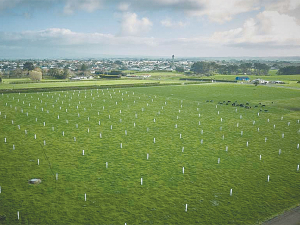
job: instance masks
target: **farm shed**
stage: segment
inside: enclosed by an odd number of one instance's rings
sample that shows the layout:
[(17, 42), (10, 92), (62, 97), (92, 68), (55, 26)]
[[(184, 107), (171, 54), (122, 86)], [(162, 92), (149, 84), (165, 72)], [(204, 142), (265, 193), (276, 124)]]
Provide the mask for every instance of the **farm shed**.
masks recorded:
[(270, 82), (262, 79), (256, 79), (252, 81), (253, 83), (258, 82), (260, 84), (267, 84)]
[(235, 80), (238, 81), (248, 81), (251, 79), (249, 77), (245, 76), (238, 76), (240, 77), (236, 77)]

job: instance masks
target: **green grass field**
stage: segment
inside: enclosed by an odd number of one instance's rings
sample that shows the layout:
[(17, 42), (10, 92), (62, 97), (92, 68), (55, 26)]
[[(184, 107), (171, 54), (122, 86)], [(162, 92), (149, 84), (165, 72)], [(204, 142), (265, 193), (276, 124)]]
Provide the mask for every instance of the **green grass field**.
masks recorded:
[(126, 84), (150, 83), (154, 82), (151, 80), (133, 80), (121, 79), (119, 80), (114, 80), (86, 81), (63, 82), (47, 82), (33, 83), (15, 84), (11, 84), (7, 81), (9, 80), (4, 80), (4, 84), (0, 84), (0, 89), (9, 89), (38, 88), (60, 87), (68, 87), (83, 86), (104, 85)]
[[(257, 224), (291, 207), (298, 205), (300, 201), (300, 172), (296, 169), (300, 162), (300, 149), (296, 149), (300, 141), (300, 90), (236, 84), (202, 84), (159, 87), (108, 89), (37, 93), (6, 94), (0, 95), (0, 187), (0, 223), (5, 224), (182, 224)], [(230, 106), (234, 101), (245, 104), (249, 103), (250, 109)], [(42, 178), (42, 183), (38, 185), (28, 184), (28, 180), (33, 178)], [(230, 104), (217, 104), (230, 99)], [(18, 221), (17, 214), (18, 210), (20, 217)]]
[[(210, 79), (223, 80), (234, 81), (236, 77), (241, 75), (216, 75), (207, 77), (205, 76), (187, 76), (183, 73), (171, 72), (163, 72), (159, 71), (155, 72), (152, 71), (148, 72), (137, 72), (133, 74), (137, 76), (152, 75), (147, 78), (141, 78), (123, 77), (120, 79), (116, 79), (112, 80), (108, 79), (92, 80), (75, 81), (63, 80), (53, 80), (45, 79), (38, 83), (25, 83), (30, 82), (30, 78), (14, 79), (3, 79), (3, 81), (0, 85), (0, 91), (6, 89), (19, 89), (42, 88), (49, 88), (56, 87), (54, 88), (65, 87), (83, 87), (94, 86), (121, 85), (123, 84), (128, 85), (152, 83), (168, 84), (173, 83), (181, 83), (185, 82), (179, 79), (182, 78), (199, 78)], [(258, 78), (270, 81), (274, 81), (279, 80), (285, 82), (285, 84), (275, 85), (278, 86), (282, 86), (296, 88), (300, 88), (300, 83), (296, 83), (300, 80), (300, 75), (276, 75), (277, 70), (271, 70), (268, 76), (263, 76), (249, 75), (250, 81)]]
[[(266, 76), (248, 75), (247, 75), (250, 79), (251, 80), (258, 79), (258, 78), (270, 81), (275, 81), (277, 80), (289, 82), (287, 81), (299, 81), (300, 79), (300, 75), (282, 75)], [(208, 78), (211, 78), (223, 80), (235, 80), (236, 77), (241, 75), (216, 75)]]

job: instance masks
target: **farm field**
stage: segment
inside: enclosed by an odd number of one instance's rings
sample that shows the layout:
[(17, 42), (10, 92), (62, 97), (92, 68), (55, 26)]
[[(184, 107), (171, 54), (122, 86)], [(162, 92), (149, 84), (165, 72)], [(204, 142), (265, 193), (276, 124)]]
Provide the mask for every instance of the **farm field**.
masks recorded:
[[(132, 80), (126, 79), (114, 80), (86, 81), (63, 82), (48, 82), (32, 83), (16, 84), (12, 84), (8, 83), (10, 79), (4, 79), (4, 83), (0, 85), (0, 90), (3, 89), (21, 89), (26, 88), (24, 89), (33, 88), (41, 88), (62, 87), (68, 87), (83, 86), (104, 85), (126, 84), (132, 84), (149, 83), (153, 83), (153, 81), (151, 80)], [(16, 80), (18, 79), (14, 79), (12, 80)]]
[[(116, 79), (108, 80), (110, 79), (90, 80), (75, 81), (63, 80), (53, 80), (45, 79), (38, 83), (31, 83), (29, 78), (7, 79), (3, 79), (3, 83), (0, 83), (0, 91), (6, 89), (22, 89), (39, 88), (43, 88), (80, 87), (96, 86), (121, 85), (126, 85), (145, 84), (149, 83), (166, 84), (172, 84), (176, 83), (180, 84), (184, 82), (184, 80), (180, 80), (180, 78), (184, 78), (191, 79), (195, 78), (197, 79), (201, 78), (208, 79), (224, 80), (231, 81), (235, 81), (235, 78), (241, 75), (216, 75), (207, 77), (205, 76), (187, 76), (182, 73), (170, 72), (161, 72), (138, 72), (133, 74), (137, 76), (150, 75), (152, 76), (143, 79), (139, 79), (130, 77), (123, 77), (120, 79)], [(285, 84), (275, 85), (276, 86), (289, 87), (296, 88), (300, 88), (300, 84), (296, 82), (300, 81), (300, 75), (275, 75), (274, 71), (270, 71), (270, 76), (265, 76), (247, 75), (251, 80), (258, 79), (262, 79), (270, 81), (274, 81), (279, 80), (285, 82)], [(189, 83), (193, 82), (192, 80), (188, 80)]]
[[(202, 84), (158, 87), (101, 89), (36, 93), (26, 93), (0, 94), (0, 223), (7, 224), (186, 224), (258, 224), (291, 207), (298, 205), (300, 201), (300, 148), (300, 90), (236, 84)], [(36, 185), (27, 183), (32, 178), (39, 178), (42, 182)], [(247, 107), (236, 106), (240, 103)]]
[[(274, 81), (278, 80), (286, 82), (293, 81), (299, 81), (300, 79), (300, 75), (278, 75), (266, 76), (248, 75), (244, 75), (247, 76), (251, 79), (249, 80), (259, 79), (257, 78), (262, 79), (270, 81)], [(243, 76), (241, 75), (215, 75), (211, 77), (207, 77), (210, 78), (222, 80), (236, 80), (234, 79), (238, 76)]]

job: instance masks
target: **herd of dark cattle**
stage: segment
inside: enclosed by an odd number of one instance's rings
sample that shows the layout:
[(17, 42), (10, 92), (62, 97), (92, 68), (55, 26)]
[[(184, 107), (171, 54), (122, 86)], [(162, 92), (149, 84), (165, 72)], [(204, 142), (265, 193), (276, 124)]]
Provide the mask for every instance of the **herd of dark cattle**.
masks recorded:
[[(225, 101), (221, 102), (223, 101), (218, 102), (218, 104), (223, 105), (230, 105), (234, 107), (242, 107), (246, 109), (250, 109), (253, 107), (251, 106), (250, 106), (249, 102), (243, 103), (239, 103), (236, 101), (232, 103), (229, 99), (228, 101)], [(254, 108), (259, 108), (260, 106), (260, 108), (259, 112), (260, 111), (268, 112), (268, 110), (263, 108), (267, 107), (266, 106), (265, 104), (259, 103), (259, 104), (254, 106)], [(213, 102), (213, 100), (206, 100), (206, 102)]]

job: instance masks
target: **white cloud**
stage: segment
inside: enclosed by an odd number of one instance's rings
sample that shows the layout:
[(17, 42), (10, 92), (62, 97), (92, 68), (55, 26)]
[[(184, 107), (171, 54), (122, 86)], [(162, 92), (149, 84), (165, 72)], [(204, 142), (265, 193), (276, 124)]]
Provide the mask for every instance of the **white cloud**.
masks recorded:
[(165, 27), (172, 27), (173, 25), (173, 24), (170, 19), (166, 19), (161, 21), (161, 25)]
[(157, 44), (153, 38), (135, 37), (124, 37), (116, 36), (111, 34), (93, 33), (84, 33), (74, 32), (68, 29), (54, 28), (44, 29), (46, 30), (35, 31), (13, 32), (0, 32), (0, 45), (15, 46), (31, 46), (46, 47), (51, 46), (55, 48), (63, 46), (65, 47), (70, 46), (70, 47), (91, 46), (102, 46), (106, 45), (115, 46), (123, 46), (141, 45), (154, 46)]
[(262, 45), (266, 47), (269, 46), (283, 46), (291, 46), (300, 47), (300, 27), (297, 23), (295, 18), (284, 14), (280, 14), (276, 11), (265, 11), (258, 14), (256, 18), (250, 18), (244, 23), (243, 27), (222, 32), (215, 32), (211, 38), (211, 41), (216, 43), (246, 46), (260, 46)]
[(130, 5), (130, 4), (125, 2), (121, 2), (120, 4), (119, 2), (118, 9), (121, 11), (127, 11), (129, 9)]
[(200, 16), (198, 17), (207, 16), (212, 21), (222, 23), (231, 20), (235, 15), (257, 9), (259, 1), (268, 1), (266, 0), (124, 0), (59, 0), (0, 0), (0, 10), (8, 8), (25, 6), (34, 7), (44, 7), (45, 4), (52, 5), (62, 2), (64, 4), (63, 11), (66, 14), (73, 14), (78, 10), (82, 10), (88, 12), (93, 12), (107, 5), (112, 5), (117, 10), (124, 11), (128, 11), (129, 7), (134, 10), (151, 11), (165, 10), (170, 11), (178, 11), (190, 16)]
[(51, 28), (47, 30), (19, 32), (0, 32), (0, 58), (61, 58), (68, 57), (66, 58), (87, 57), (103, 57), (103, 55), (140, 55), (154, 48), (158, 44), (154, 38), (138, 37), (122, 37), (109, 34), (96, 33), (84, 33), (74, 32), (68, 29)]
[(152, 25), (152, 23), (148, 18), (144, 17), (142, 19), (138, 19), (137, 14), (128, 12), (123, 14), (121, 24), (121, 35), (124, 36), (143, 36), (151, 29)]
[(163, 20), (162, 19), (161, 24), (162, 26), (172, 28), (184, 27), (188, 24), (181, 21), (177, 22), (173, 22), (170, 18), (167, 18)]
[(102, 1), (100, 0), (66, 0), (66, 3), (64, 9), (64, 13), (68, 14), (72, 14), (76, 11), (74, 10), (83, 10), (88, 12), (92, 12), (101, 8), (102, 6)]
[(259, 4), (258, 0), (225, 0), (227, 1), (221, 0), (216, 0), (210, 1), (202, 0), (198, 2), (202, 2), (203, 8), (191, 8), (186, 10), (186, 14), (193, 16), (207, 16), (211, 21), (219, 23), (223, 23), (232, 20), (235, 15), (259, 9)]
[(207, 16), (211, 22), (223, 23), (232, 19), (235, 15), (255, 10), (257, 10), (261, 7), (260, 2), (262, 0), (142, 0), (144, 1), (131, 0), (133, 7), (137, 9), (150, 10), (158, 10), (179, 11), (184, 12), (186, 15), (200, 17)]
[(4, 10), (4, 9), (13, 7), (22, 1), (23, 0), (0, 0), (0, 10)]
[[(60, 0), (42, 0), (44, 1), (38, 0), (0, 0), (0, 12), (9, 8), (19, 7), (19, 8), (23, 9), (25, 8), (30, 10), (38, 8), (43, 9), (53, 6), (53, 4), (58, 2)], [(64, 1), (66, 0), (62, 0)]]
[[(254, 19), (248, 21), (243, 27), (230, 31), (217, 34), (212, 37), (178, 38), (163, 39), (157, 38), (126, 36), (116, 36), (111, 34), (93, 33), (84, 33), (74, 32), (68, 29), (53, 28), (37, 31), (30, 31), (13, 33), (11, 32), (0, 32), (0, 58), (4, 58), (8, 57), (13, 58), (19, 57), (28, 58), (59, 58), (66, 57), (70, 58), (83, 57), (97, 57), (105, 55), (120, 55), (143, 56), (170, 56), (174, 54), (179, 57), (182, 56), (190, 57), (241, 56), (285, 56), (298, 55), (300, 44), (291, 41), (294, 45), (290, 48), (280, 48), (280, 45), (274, 45), (274, 39), (271, 45), (265, 34), (263, 39), (258, 35), (259, 31), (256, 26), (257, 21)], [(269, 35), (278, 32), (271, 29)], [(260, 48), (253, 48), (253, 43)], [(244, 34), (248, 32), (248, 36)]]
[(266, 10), (271, 11), (277, 11), (281, 13), (286, 13), (290, 11), (292, 11), (300, 7), (300, 1), (298, 0), (275, 0), (269, 1), (271, 0), (265, 0)]
[(300, 24), (300, 1), (298, 0), (263, 0), (266, 1), (265, 4), (266, 11), (277, 11), (281, 14), (286, 14), (290, 16), (294, 17), (297, 19), (297, 23)]

